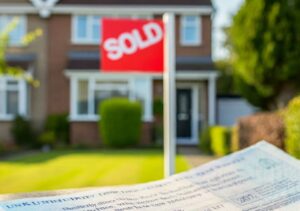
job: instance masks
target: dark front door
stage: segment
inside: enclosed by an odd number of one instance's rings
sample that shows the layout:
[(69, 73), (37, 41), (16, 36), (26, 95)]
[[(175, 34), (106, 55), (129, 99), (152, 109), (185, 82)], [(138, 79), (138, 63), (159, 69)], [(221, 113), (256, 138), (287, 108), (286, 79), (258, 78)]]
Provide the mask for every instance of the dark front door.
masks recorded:
[(187, 88), (178, 88), (177, 90), (176, 101), (177, 101), (176, 105), (177, 109), (176, 113), (177, 131), (177, 138), (191, 138), (192, 132), (191, 133), (192, 127), (192, 123), (191, 119), (192, 111), (192, 93), (191, 89)]

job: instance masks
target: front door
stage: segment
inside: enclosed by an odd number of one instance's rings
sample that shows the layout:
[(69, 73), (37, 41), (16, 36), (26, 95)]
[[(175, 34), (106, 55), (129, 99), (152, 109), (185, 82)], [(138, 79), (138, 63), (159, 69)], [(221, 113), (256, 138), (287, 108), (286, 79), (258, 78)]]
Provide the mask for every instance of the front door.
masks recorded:
[(183, 140), (188, 141), (191, 139), (192, 135), (192, 89), (190, 88), (177, 88), (176, 99), (177, 103), (176, 104), (176, 113), (177, 133), (177, 138), (180, 142)]

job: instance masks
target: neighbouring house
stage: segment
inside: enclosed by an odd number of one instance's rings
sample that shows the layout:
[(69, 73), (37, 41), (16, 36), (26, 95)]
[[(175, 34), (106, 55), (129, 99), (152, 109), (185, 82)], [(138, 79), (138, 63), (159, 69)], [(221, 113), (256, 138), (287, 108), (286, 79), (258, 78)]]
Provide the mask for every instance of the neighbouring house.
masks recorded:
[[(121, 96), (141, 101), (143, 106), (143, 143), (150, 143), (152, 136), (152, 129), (154, 120), (153, 109), (153, 104), (156, 99), (162, 99), (163, 91), (162, 75), (156, 74), (115, 74), (102, 73), (99, 69), (99, 43), (101, 46), (101, 26), (100, 21), (102, 17), (123, 18), (161, 19), (164, 12), (172, 12), (176, 14), (176, 54), (177, 140), (178, 144), (197, 144), (200, 129), (204, 126), (215, 124), (216, 116), (216, 91), (215, 87), (217, 74), (214, 68), (211, 55), (212, 31), (212, 18), (213, 8), (210, 0), (75, 0), (0, 0), (0, 28), (14, 16), (20, 17), (20, 23), (15, 31), (11, 33), (12, 39), (11, 45), (8, 51), (7, 59), (10, 65), (21, 66), (41, 82), (41, 87), (33, 88), (21, 80), (17, 80), (7, 77), (0, 77), (0, 140), (11, 140), (10, 133), (11, 122), (16, 114), (26, 115), (37, 129), (42, 129), (46, 117), (51, 114), (69, 113), (71, 143), (78, 144), (96, 145), (101, 144), (101, 137), (98, 132), (97, 123), (97, 105), (107, 98)], [(44, 35), (28, 47), (21, 46), (20, 39), (25, 33), (36, 28), (40, 28), (44, 31)]]
[(245, 116), (251, 115), (259, 111), (259, 109), (250, 104), (246, 99), (238, 95), (227, 94), (227, 95), (222, 94), (217, 96), (217, 110), (216, 114), (217, 124), (225, 126), (232, 126), (236, 124), (239, 119)]

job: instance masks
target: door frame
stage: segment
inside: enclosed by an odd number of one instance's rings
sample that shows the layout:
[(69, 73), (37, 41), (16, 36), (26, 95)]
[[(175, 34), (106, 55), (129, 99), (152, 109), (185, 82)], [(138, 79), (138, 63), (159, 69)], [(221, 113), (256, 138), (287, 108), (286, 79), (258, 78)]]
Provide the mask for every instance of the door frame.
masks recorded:
[[(179, 82), (177, 82), (176, 87), (176, 92), (177, 94), (177, 89), (184, 88), (192, 89), (191, 90), (191, 96), (192, 94), (191, 101), (192, 101), (191, 104), (192, 109), (191, 116), (191, 126), (192, 124), (191, 133), (191, 138), (177, 138), (176, 136), (176, 143), (181, 145), (194, 145), (198, 144), (198, 137), (199, 133), (198, 129), (199, 111), (198, 113), (199, 97), (199, 84), (195, 83)], [(176, 118), (176, 125), (177, 123), (177, 116)], [(177, 114), (177, 108), (176, 110), (176, 116)]]

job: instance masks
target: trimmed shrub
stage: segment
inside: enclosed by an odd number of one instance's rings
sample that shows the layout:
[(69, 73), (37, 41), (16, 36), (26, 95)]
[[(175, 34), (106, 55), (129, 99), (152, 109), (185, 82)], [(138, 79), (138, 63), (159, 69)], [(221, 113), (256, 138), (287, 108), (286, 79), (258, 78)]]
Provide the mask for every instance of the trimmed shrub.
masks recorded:
[(205, 153), (212, 154), (211, 143), (211, 136), (210, 131), (211, 133), (211, 127), (207, 127), (200, 132), (199, 143), (199, 147), (201, 151)]
[(30, 124), (30, 122), (23, 117), (21, 116), (16, 116), (13, 122), (12, 123), (11, 133), (13, 137), (16, 144), (23, 147), (31, 147), (36, 146), (36, 142), (33, 130)]
[(232, 127), (231, 132), (231, 142), (230, 146), (231, 144), (230, 150), (231, 152), (235, 152), (239, 150), (240, 146), (239, 148), (239, 137), (238, 130), (237, 126), (233, 126), (235, 127)]
[(297, 158), (300, 158), (300, 97), (297, 97), (290, 101), (290, 102), (285, 112), (284, 118), (285, 122), (286, 137), (284, 142), (286, 151), (291, 155)]
[(163, 114), (163, 100), (160, 98), (155, 98), (153, 102), (153, 114), (156, 116), (161, 116), (162, 118)]
[(213, 126), (215, 127), (211, 127), (210, 131), (211, 137), (211, 148), (214, 154), (218, 156), (223, 156), (229, 153), (230, 151), (230, 134), (231, 130), (229, 128), (221, 126)]
[(153, 138), (154, 144), (158, 145), (159, 146), (163, 145), (163, 135), (164, 131), (163, 129), (163, 125), (158, 123), (155, 123), (153, 127)]
[(285, 135), (285, 130), (284, 125), (283, 116), (276, 112), (266, 112), (264, 113), (260, 113), (253, 115), (245, 117), (240, 118), (238, 122), (237, 126), (239, 141), (239, 147), (242, 149), (249, 146), (254, 144), (262, 140), (265, 140), (273, 144), (278, 147), (283, 148), (283, 144)]
[(142, 122), (141, 123), (142, 113), (142, 108), (139, 102), (132, 102), (127, 99), (123, 98), (114, 98), (103, 101), (99, 107), (101, 122), (99, 119), (99, 126), (100, 132), (104, 145), (112, 147), (123, 147), (132, 146), (137, 144), (140, 138)]
[(152, 133), (154, 144), (161, 146), (163, 143), (163, 136), (164, 132), (163, 127), (163, 115), (164, 111), (163, 110), (164, 108), (163, 103), (163, 99), (158, 97), (154, 99), (153, 104), (153, 113), (155, 118), (154, 119), (153, 129)]
[(0, 156), (4, 151), (4, 146), (1, 140), (0, 141)]
[(68, 144), (69, 142), (69, 126), (68, 115), (66, 114), (52, 114), (54, 115), (49, 115), (47, 118), (45, 126), (45, 133), (47, 134), (42, 134), (42, 136), (50, 141), (49, 139), (54, 137), (55, 141), (53, 142), (58, 141), (58, 143), (64, 144)]
[(48, 145), (52, 146), (54, 145), (56, 141), (56, 137), (54, 132), (52, 131), (45, 131), (47, 132), (43, 132), (39, 137), (39, 143), (43, 145)]

